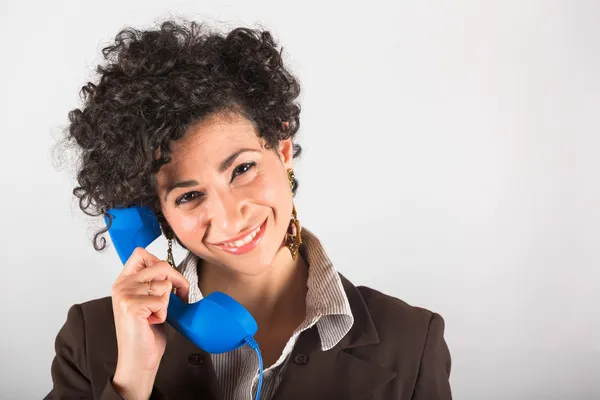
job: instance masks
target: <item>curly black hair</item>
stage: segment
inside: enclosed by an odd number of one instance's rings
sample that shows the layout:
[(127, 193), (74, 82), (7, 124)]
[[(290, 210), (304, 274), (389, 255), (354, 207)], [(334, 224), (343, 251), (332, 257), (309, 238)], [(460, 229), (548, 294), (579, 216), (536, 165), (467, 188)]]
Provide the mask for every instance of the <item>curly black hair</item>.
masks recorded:
[[(294, 137), (299, 128), (300, 107), (297, 101), (300, 91), (299, 82), (283, 64), (281, 51), (269, 31), (244, 28), (237, 28), (225, 34), (209, 31), (204, 25), (188, 21), (181, 23), (166, 20), (155, 29), (143, 30), (127, 27), (116, 35), (114, 43), (101, 49), (106, 63), (95, 68), (100, 77), (96, 83), (89, 82), (79, 91), (85, 105), (69, 112), (67, 142), (74, 141), (81, 156), (76, 178), (79, 185), (72, 190), (83, 212), (91, 216), (108, 215), (109, 225), (95, 233), (93, 243), (96, 250), (104, 250), (106, 241), (103, 236), (112, 221), (106, 210), (114, 207), (149, 206), (155, 213), (166, 236), (177, 239), (162, 214), (156, 190), (156, 174), (162, 166), (171, 160), (170, 145), (182, 137), (191, 125), (215, 113), (236, 112), (251, 121), (268, 148), (274, 149), (279, 141)], [(300, 155), (301, 147), (294, 143), (294, 158)], [(294, 181), (293, 189), (294, 195), (298, 184)]]

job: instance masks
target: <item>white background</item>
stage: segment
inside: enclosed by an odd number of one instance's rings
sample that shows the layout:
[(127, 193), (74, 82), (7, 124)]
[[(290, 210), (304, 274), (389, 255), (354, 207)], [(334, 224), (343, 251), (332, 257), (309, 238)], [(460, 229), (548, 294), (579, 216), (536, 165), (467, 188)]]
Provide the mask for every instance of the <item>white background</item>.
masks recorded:
[[(78, 93), (100, 60), (100, 50), (123, 26), (148, 27), (172, 13), (230, 29), (238, 24), (268, 27), (284, 47), (284, 55), (303, 84), (300, 142), (305, 151), (296, 168), (300, 184), (297, 205), (300, 221), (320, 237), (336, 267), (356, 284), (364, 284), (440, 313), (447, 322), (446, 337), (453, 356), (452, 383), (455, 399), (600, 399), (600, 128), (600, 3), (596, 1), (370, 1), (366, 2), (230, 1), (52, 1), (13, 2), (0, 5), (0, 107), (2, 132), (0, 206), (2, 210), (0, 302), (4, 319), (0, 334), (0, 399), (41, 399), (50, 388), (50, 364), (54, 354), (53, 342), (71, 304), (107, 295), (121, 265), (112, 247), (100, 254), (91, 247), (91, 236), (102, 222), (86, 219), (72, 200), (72, 172), (52, 163), (51, 147), (67, 122), (67, 112), (80, 105)], [(162, 256), (166, 245), (159, 241), (151, 248)]]

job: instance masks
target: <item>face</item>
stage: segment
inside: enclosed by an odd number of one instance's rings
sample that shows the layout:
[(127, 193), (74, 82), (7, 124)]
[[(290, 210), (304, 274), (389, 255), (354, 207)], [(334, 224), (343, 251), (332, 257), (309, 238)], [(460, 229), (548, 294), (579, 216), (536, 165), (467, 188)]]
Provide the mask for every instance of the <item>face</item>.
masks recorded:
[(269, 268), (278, 253), (288, 250), (282, 244), (292, 214), (293, 199), (286, 169), (292, 168), (293, 148), (291, 138), (280, 142), (277, 149), (264, 149), (264, 140), (259, 138), (253, 124), (245, 118), (236, 114), (225, 115), (214, 115), (191, 127), (184, 137), (172, 145), (172, 161), (161, 168), (157, 176), (158, 190), (163, 214), (181, 243), (206, 262), (226, 269), (231, 272), (247, 275), (257, 275)]

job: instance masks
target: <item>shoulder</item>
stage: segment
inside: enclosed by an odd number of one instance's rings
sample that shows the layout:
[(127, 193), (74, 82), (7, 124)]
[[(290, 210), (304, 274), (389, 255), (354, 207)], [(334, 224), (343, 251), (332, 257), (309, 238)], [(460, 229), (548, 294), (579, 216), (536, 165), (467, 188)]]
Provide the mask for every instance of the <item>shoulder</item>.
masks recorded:
[(113, 319), (112, 302), (112, 297), (103, 297), (101, 298), (95, 299), (84, 302), (79, 305), (83, 313), (87, 315), (93, 315), (99, 318), (108, 318)]
[(412, 305), (398, 298), (366, 286), (356, 286), (340, 274), (341, 279), (353, 312), (356, 324), (364, 330), (370, 326), (375, 330), (381, 341), (390, 338), (395, 338), (396, 343), (401, 340), (412, 342), (424, 340), (432, 328), (443, 332), (444, 326), (444, 320), (438, 313), (422, 307)]
[(52, 388), (49, 394), (45, 398), (51, 399), (66, 398), (105, 398), (107, 393), (111, 391), (112, 386), (107, 384), (109, 378), (114, 371), (117, 357), (117, 346), (115, 328), (112, 309), (112, 299), (107, 297), (97, 299), (71, 305), (67, 313), (66, 319), (55, 338), (55, 354), (51, 366)]
[(368, 309), (374, 324), (380, 334), (386, 334), (386, 332), (396, 335), (411, 337), (425, 337), (427, 334), (432, 324), (437, 325), (444, 324), (443, 318), (437, 313), (428, 309), (412, 305), (398, 298), (369, 287), (363, 286), (358, 286), (357, 289), (360, 293)]
[(414, 306), (398, 298), (366, 286), (355, 286), (342, 276), (343, 283), (352, 309), (355, 322), (351, 332), (350, 342), (356, 344), (372, 344), (363, 348), (360, 352), (365, 352), (365, 356), (370, 354), (385, 364), (401, 364), (405, 367), (412, 366), (407, 370), (414, 370), (420, 363), (425, 352), (429, 348), (445, 357), (447, 348), (444, 339), (445, 322), (443, 318), (437, 313), (422, 307)]
[(111, 297), (104, 297), (72, 305), (67, 314), (66, 324), (81, 325), (86, 331), (101, 328), (105, 329), (113, 323), (113, 319), (112, 302)]
[(404, 301), (371, 288), (362, 286), (355, 288), (367, 310), (363, 319), (363, 327), (370, 323), (377, 335), (377, 340), (374, 346), (366, 346), (357, 350), (357, 354), (397, 373), (403, 388), (411, 388), (412, 398), (427, 399), (431, 398), (448, 399), (452, 398), (449, 380), (451, 368), (451, 356), (444, 337), (445, 321), (440, 315), (424, 308), (411, 305)]
[(57, 349), (71, 349), (78, 352), (83, 356), (88, 357), (98, 354), (110, 357), (114, 357), (116, 348), (116, 338), (111, 296), (96, 299), (72, 305), (69, 309), (67, 315), (66, 320), (63, 325), (57, 336), (55, 345)]
[(66, 326), (79, 326), (87, 330), (96, 326), (105, 326), (108, 322), (113, 320), (112, 301), (110, 296), (71, 305), (68, 310), (65, 323)]

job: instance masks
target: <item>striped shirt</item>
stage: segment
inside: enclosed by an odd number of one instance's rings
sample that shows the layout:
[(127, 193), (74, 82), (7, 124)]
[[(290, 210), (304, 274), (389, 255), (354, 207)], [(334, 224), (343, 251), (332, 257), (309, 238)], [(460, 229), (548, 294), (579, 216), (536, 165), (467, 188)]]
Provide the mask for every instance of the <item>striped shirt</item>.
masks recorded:
[[(306, 228), (302, 228), (302, 244), (299, 252), (309, 266), (307, 284), (306, 307), (306, 317), (294, 332), (286, 344), (280, 357), (273, 365), (264, 370), (261, 399), (271, 399), (281, 379), (285, 366), (300, 333), (316, 325), (320, 339), (322, 352), (333, 348), (348, 332), (355, 321), (346, 295), (339, 276), (317, 237)], [(254, 400), (258, 382), (258, 362), (255, 352), (247, 345), (232, 351), (221, 354), (210, 354), (225, 400)], [(197, 263), (199, 258), (190, 252), (177, 268), (190, 282), (189, 303), (197, 302), (203, 298), (198, 285)]]

